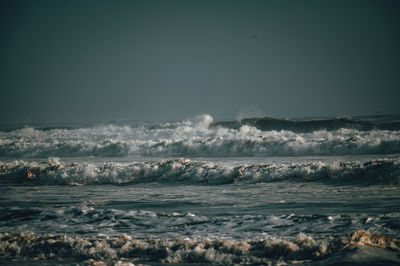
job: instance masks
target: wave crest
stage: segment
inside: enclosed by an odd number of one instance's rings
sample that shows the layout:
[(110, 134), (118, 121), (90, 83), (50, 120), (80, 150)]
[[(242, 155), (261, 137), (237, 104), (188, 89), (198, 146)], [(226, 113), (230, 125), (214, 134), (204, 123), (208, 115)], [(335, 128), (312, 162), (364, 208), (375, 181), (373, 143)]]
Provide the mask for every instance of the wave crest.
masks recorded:
[(86, 238), (64, 235), (57, 236), (47, 235), (39, 236), (21, 233), (14, 235), (6, 233), (0, 235), (0, 258), (9, 260), (21, 258), (42, 259), (59, 259), (83, 258), (91, 262), (95, 260), (121, 260), (138, 259), (166, 263), (196, 263), (229, 264), (239, 263), (243, 264), (256, 263), (287, 262), (291, 263), (298, 262), (310, 262), (323, 259), (333, 255), (366, 246), (372, 246), (376, 248), (400, 252), (400, 240), (382, 235), (359, 231), (349, 236), (339, 236), (322, 239), (315, 239), (301, 233), (294, 239), (281, 239), (270, 237), (263, 240), (252, 241), (185, 239), (134, 239), (128, 235), (110, 238)]
[(179, 159), (131, 163), (112, 162), (102, 163), (85, 163), (64, 162), (57, 158), (49, 158), (47, 162), (34, 162), (24, 161), (0, 162), (0, 176), (2, 181), (15, 183), (32, 182), (43, 184), (77, 185), (102, 184), (124, 184), (150, 182), (161, 182), (195, 184), (217, 184), (269, 182), (286, 180), (311, 181), (351, 182), (376, 184), (381, 183), (397, 184), (400, 180), (400, 159), (380, 159), (363, 162), (338, 161), (329, 163), (325, 162), (299, 163), (268, 164), (264, 163), (240, 166), (227, 166), (209, 162), (193, 161), (186, 159)]
[(209, 129), (205, 126), (211, 121), (207, 118), (196, 124), (190, 122), (181, 124), (177, 127), (166, 127), (154, 129), (141, 127), (137, 128), (112, 126), (108, 127), (77, 129), (72, 130), (58, 129), (43, 131), (30, 128), (0, 134), (0, 156), (16, 158), (44, 158), (52, 156), (63, 157), (98, 156), (102, 157), (141, 156), (206, 157), (283, 156), (347, 155), (388, 154), (400, 153), (400, 131), (387, 131), (381, 130), (363, 131), (344, 129), (333, 131), (320, 130), (309, 133), (296, 133), (289, 131), (262, 131), (254, 127), (244, 125), (238, 129), (216, 128)]

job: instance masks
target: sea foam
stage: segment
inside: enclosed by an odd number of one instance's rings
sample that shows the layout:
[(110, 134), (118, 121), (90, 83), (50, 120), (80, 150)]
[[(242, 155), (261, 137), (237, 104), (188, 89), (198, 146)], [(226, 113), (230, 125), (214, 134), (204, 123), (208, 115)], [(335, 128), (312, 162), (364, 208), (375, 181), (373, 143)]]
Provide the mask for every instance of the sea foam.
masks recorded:
[(299, 132), (287, 130), (260, 130), (255, 125), (242, 124), (238, 127), (229, 128), (213, 123), (212, 116), (204, 115), (192, 120), (169, 123), (158, 123), (150, 126), (146, 125), (124, 126), (112, 124), (85, 128), (75, 128), (71, 129), (55, 128), (47, 130), (37, 129), (29, 127), (7, 132), (0, 132), (0, 157), (24, 158), (69, 157), (94, 156), (105, 157), (143, 156), (203, 157), (284, 156), (341, 155), (395, 154), (400, 152), (400, 131), (382, 129), (373, 127), (369, 130), (363, 130), (356, 128), (337, 128), (329, 129), (319, 128), (305, 132)]
[(252, 165), (230, 166), (209, 162), (188, 160), (183, 158), (167, 160), (129, 163), (123, 162), (92, 163), (86, 162), (65, 162), (57, 158), (50, 158), (45, 162), (41, 162), (17, 160), (12, 162), (0, 162), (0, 178), (1, 182), (22, 183), (73, 185), (108, 184), (133, 184), (147, 182), (160, 182), (194, 184), (217, 184), (269, 182), (289, 180), (304, 181), (320, 181), (369, 183), (373, 184), (386, 183), (397, 184), (400, 180), (400, 159), (379, 159), (362, 162), (356, 161), (315, 162), (307, 163), (282, 163), (278, 164), (262, 163)]
[[(392, 256), (390, 262), (395, 263), (400, 261), (394, 254), (400, 251), (400, 240), (382, 235), (361, 231), (357, 231), (351, 235), (330, 237), (321, 239), (315, 239), (301, 233), (293, 239), (282, 239), (270, 237), (258, 241), (244, 240), (176, 239), (135, 239), (128, 235), (109, 238), (86, 238), (75, 236), (62, 235), (56, 236), (51, 235), (11, 234), (0, 234), (0, 257), (4, 260), (14, 260), (19, 258), (39, 260), (46, 260), (50, 259), (63, 260), (70, 258), (85, 258), (88, 264), (98, 261), (115, 262), (120, 260), (129, 261), (140, 260), (167, 263), (206, 263), (227, 265), (236, 263), (247, 264), (296, 263), (318, 261), (337, 254), (345, 254), (357, 248), (370, 247), (389, 251)], [(379, 258), (383, 261), (388, 258)]]

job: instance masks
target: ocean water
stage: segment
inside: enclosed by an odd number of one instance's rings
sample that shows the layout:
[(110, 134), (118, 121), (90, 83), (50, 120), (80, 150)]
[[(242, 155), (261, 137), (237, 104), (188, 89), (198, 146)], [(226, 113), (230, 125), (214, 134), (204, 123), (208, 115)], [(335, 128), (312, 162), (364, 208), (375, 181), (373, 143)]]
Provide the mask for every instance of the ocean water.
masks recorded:
[(284, 120), (265, 118), (236, 121), (214, 121), (210, 115), (203, 115), (190, 120), (174, 122), (152, 122), (132, 121), (107, 123), (2, 125), (0, 135), (0, 264), (13, 265), (124, 265), (140, 264), (157, 265), (163, 264), (278, 265), (292, 264), (313, 265), (400, 265), (400, 116), (318, 119)]

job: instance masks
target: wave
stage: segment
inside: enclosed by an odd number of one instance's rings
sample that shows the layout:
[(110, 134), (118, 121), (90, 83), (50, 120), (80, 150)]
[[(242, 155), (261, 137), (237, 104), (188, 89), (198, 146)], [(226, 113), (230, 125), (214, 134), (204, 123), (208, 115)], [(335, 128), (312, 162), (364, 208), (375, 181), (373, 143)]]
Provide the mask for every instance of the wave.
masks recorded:
[[(362, 231), (357, 231), (350, 235), (338, 236), (333, 236), (321, 239), (316, 239), (301, 233), (293, 239), (283, 239), (268, 237), (262, 240), (226, 240), (218, 239), (214, 240), (206, 239), (135, 239), (128, 235), (117, 237), (101, 237), (85, 238), (77, 236), (65, 235), (55, 236), (51, 235), (11, 234), (5, 233), (0, 235), (0, 259), (5, 260), (16, 260), (20, 259), (47, 260), (51, 259), (56, 260), (77, 259), (86, 260), (88, 264), (95, 264), (97, 260), (112, 262), (124, 263), (140, 261), (151, 261), (161, 263), (205, 263), (230, 265), (237, 264), (256, 264), (318, 262), (329, 259), (335, 256), (339, 257), (336, 262), (356, 262), (356, 256), (342, 256), (357, 249), (369, 248), (369, 252), (373, 251), (379, 256), (379, 260), (394, 263), (400, 261), (396, 256), (400, 250), (400, 240), (383, 235)], [(369, 259), (364, 256), (361, 261), (365, 262)], [(386, 254), (386, 258), (381, 255)]]
[[(106, 125), (84, 128), (65, 129), (59, 128), (44, 130), (32, 128), (25, 128), (7, 132), (0, 132), (0, 157), (15, 158), (33, 158), (94, 156), (107, 157), (142, 156), (195, 157), (294, 156), (391, 154), (400, 153), (400, 131), (395, 131), (379, 129), (365, 130), (344, 128), (336, 129), (319, 129), (314, 131), (303, 133), (287, 130), (271, 130), (265, 131), (258, 129), (256, 124), (249, 125), (241, 121), (240, 127), (226, 128), (214, 123), (212, 116), (204, 115), (192, 120), (170, 123), (160, 123), (151, 126)], [(315, 124), (319, 122), (311, 121)]]
[[(317, 119), (298, 121), (286, 119), (279, 119), (268, 117), (261, 118), (247, 118), (237, 121), (223, 121), (212, 123), (210, 127), (217, 127), (219, 126), (234, 129), (240, 129), (243, 125), (251, 126), (263, 131), (278, 130), (276, 131), (284, 130), (299, 133), (306, 133), (321, 130), (333, 131), (345, 128), (348, 129), (353, 129), (362, 131), (379, 130), (400, 130), (400, 122), (398, 121), (387, 120), (381, 121), (374, 120), (366, 121), (367, 120), (354, 119), (347, 117), (342, 117), (331, 119)], [(398, 120), (398, 116), (393, 116), (392, 119)]]
[(115, 184), (132, 184), (150, 182), (160, 182), (194, 184), (220, 184), (269, 182), (289, 180), (302, 181), (314, 181), (349, 182), (379, 184), (398, 184), (400, 180), (400, 159), (380, 159), (363, 162), (357, 161), (318, 162), (306, 163), (259, 164), (238, 166), (227, 166), (210, 162), (192, 161), (188, 159), (178, 159), (132, 163), (114, 162), (101, 163), (73, 162), (64, 162), (58, 158), (50, 158), (45, 162), (19, 161), (7, 162), (0, 162), (0, 178), (1, 182), (70, 185)]

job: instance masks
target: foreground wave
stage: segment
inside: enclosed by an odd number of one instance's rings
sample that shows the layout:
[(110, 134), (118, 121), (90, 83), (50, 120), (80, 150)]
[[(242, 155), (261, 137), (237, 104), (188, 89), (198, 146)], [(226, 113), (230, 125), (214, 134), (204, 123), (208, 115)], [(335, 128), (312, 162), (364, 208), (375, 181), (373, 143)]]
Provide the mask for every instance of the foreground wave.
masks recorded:
[[(98, 261), (115, 262), (125, 262), (148, 261), (167, 263), (190, 263), (233, 264), (264, 264), (280, 262), (297, 263), (308, 262), (328, 261), (338, 255), (341, 262), (353, 262), (360, 258), (364, 263), (370, 259), (363, 254), (358, 258), (354, 254), (354, 250), (368, 248), (373, 250), (380, 262), (399, 263), (400, 259), (396, 257), (400, 250), (400, 240), (379, 234), (374, 234), (363, 231), (358, 231), (350, 235), (340, 236), (333, 236), (321, 239), (316, 239), (301, 233), (293, 239), (280, 239), (272, 237), (268, 237), (262, 240), (225, 240), (193, 239), (135, 239), (127, 235), (119, 237), (103, 237), (84, 238), (77, 236), (62, 235), (56, 236), (51, 235), (11, 234), (0, 234), (0, 259), (5, 260), (15, 260), (22, 259), (45, 260), (51, 259), (60, 260), (75, 258), (86, 260), (87, 264), (94, 264)], [(333, 261), (338, 262), (337, 258)]]
[[(400, 131), (395, 127), (390, 130), (390, 126), (360, 126), (371, 122), (356, 122), (350, 119), (344, 119), (298, 122), (279, 120), (272, 122), (268, 119), (244, 120), (240, 122), (213, 122), (213, 118), (207, 114), (192, 120), (169, 123), (158, 123), (151, 125), (129, 125), (111, 124), (77, 128), (57, 128), (43, 129), (30, 127), (8, 131), (0, 131), (0, 157), (15, 158), (46, 158), (51, 156), (64, 157), (96, 156), (103, 157), (146, 156), (194, 157), (293, 156), (328, 155), (348, 155), (393, 154), (400, 153)], [(293, 125), (289, 127), (270, 126), (264, 128), (259, 125), (275, 123)], [(305, 127), (308, 130), (299, 130)]]
[(289, 163), (271, 164), (263, 163), (251, 165), (233, 166), (228, 166), (211, 162), (193, 161), (184, 158), (178, 159), (144, 162), (129, 163), (117, 162), (95, 163), (81, 162), (65, 162), (57, 158), (50, 158), (45, 162), (37, 162), (17, 160), (12, 162), (0, 162), (0, 182), (46, 184), (72, 185), (109, 184), (133, 184), (147, 182), (186, 183), (187, 184), (219, 184), (268, 182), (289, 180), (306, 181), (319, 181), (348, 182), (380, 184), (398, 184), (400, 180), (400, 158), (384, 159), (377, 159), (363, 162), (359, 161), (346, 161), (299, 163)]

